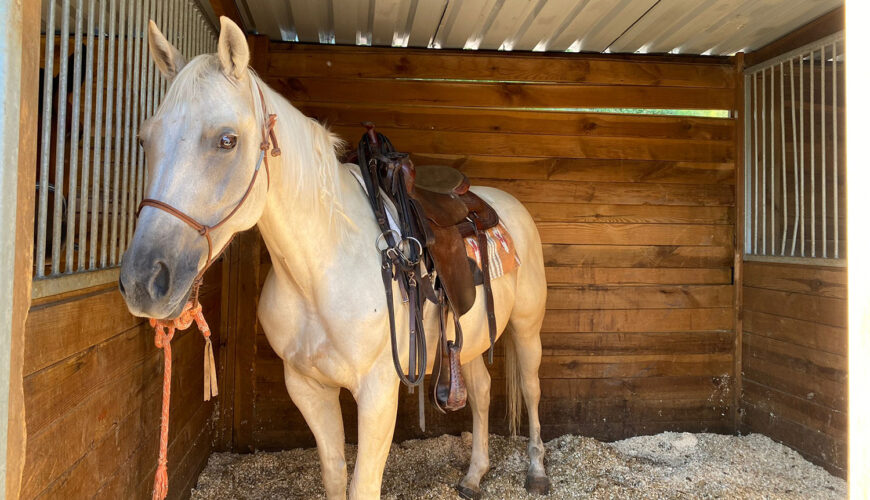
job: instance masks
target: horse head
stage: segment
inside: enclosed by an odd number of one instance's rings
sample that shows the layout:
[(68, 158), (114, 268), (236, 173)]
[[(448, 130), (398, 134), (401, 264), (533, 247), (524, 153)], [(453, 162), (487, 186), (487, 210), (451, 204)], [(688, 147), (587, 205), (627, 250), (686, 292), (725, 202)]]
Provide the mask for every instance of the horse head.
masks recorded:
[(153, 20), (149, 24), (149, 49), (155, 65), (171, 84), (157, 112), (140, 126), (139, 141), (147, 159), (145, 200), (140, 206), (135, 234), (122, 259), (119, 286), (130, 312), (135, 315), (157, 318), (172, 318), (180, 314), (197, 280), (236, 233), (252, 227), (263, 213), (268, 187), (268, 170), (266, 155), (268, 127), (256, 78), (248, 68), (249, 50), (244, 34), (236, 24), (222, 16), (217, 54), (198, 55), (188, 63), (159, 30)]

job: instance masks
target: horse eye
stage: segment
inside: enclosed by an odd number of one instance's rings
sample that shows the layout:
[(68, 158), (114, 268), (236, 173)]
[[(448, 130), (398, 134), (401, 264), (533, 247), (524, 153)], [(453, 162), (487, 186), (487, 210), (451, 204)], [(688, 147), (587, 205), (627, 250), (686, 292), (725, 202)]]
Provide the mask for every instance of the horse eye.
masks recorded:
[(138, 144), (140, 149), (144, 149), (144, 144), (142, 139), (141, 138), (137, 138)]
[(236, 145), (237, 140), (237, 136), (230, 134), (225, 134), (221, 136), (219, 143), (219, 147), (223, 149), (233, 149)]

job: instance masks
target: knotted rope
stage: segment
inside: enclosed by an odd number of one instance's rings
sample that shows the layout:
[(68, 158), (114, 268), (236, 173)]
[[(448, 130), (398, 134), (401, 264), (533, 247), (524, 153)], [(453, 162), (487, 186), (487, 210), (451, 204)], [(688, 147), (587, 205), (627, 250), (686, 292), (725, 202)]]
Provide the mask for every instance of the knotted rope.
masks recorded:
[(194, 321), (205, 339), (204, 362), (204, 376), (203, 397), (205, 402), (218, 394), (216, 371), (210, 329), (202, 313), (202, 307), (198, 300), (198, 285), (192, 298), (185, 306), (179, 317), (171, 320), (164, 320), (150, 319), (149, 323), (155, 329), (155, 346), (164, 350), (164, 369), (158, 465), (155, 477), (152, 500), (164, 500), (168, 492), (168, 482), (167, 461), (172, 361), (171, 342), (176, 330), (184, 330), (189, 328)]

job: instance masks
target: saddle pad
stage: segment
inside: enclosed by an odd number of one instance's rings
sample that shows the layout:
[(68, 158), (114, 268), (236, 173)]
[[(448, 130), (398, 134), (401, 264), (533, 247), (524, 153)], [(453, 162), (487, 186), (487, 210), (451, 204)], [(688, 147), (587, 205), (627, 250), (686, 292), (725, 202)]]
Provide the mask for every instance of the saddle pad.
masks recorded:
[[(520, 263), (513, 241), (509, 233), (500, 221), (497, 225), (485, 231), (487, 239), (487, 247), (489, 255), (489, 262), (490, 278), (494, 280), (517, 269)], [(479, 244), (474, 236), (465, 238), (465, 246), (468, 257), (475, 260), (479, 268), (481, 264)]]

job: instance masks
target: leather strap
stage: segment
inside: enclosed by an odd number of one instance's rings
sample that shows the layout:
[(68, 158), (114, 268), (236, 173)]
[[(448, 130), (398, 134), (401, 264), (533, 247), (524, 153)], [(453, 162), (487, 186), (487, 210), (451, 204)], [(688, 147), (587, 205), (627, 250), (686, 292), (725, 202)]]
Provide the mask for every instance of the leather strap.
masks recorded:
[(497, 327), (494, 308), (494, 303), (491, 286), (491, 279), (489, 267), (489, 261), (488, 244), (486, 231), (481, 231), (477, 229), (478, 226), (477, 221), (478, 217), (476, 211), (469, 214), (472, 219), (481, 257), (481, 269), (483, 276), (483, 285), (488, 326), (490, 341), (490, 346), (488, 354), (488, 364), (493, 365), (493, 353)]

